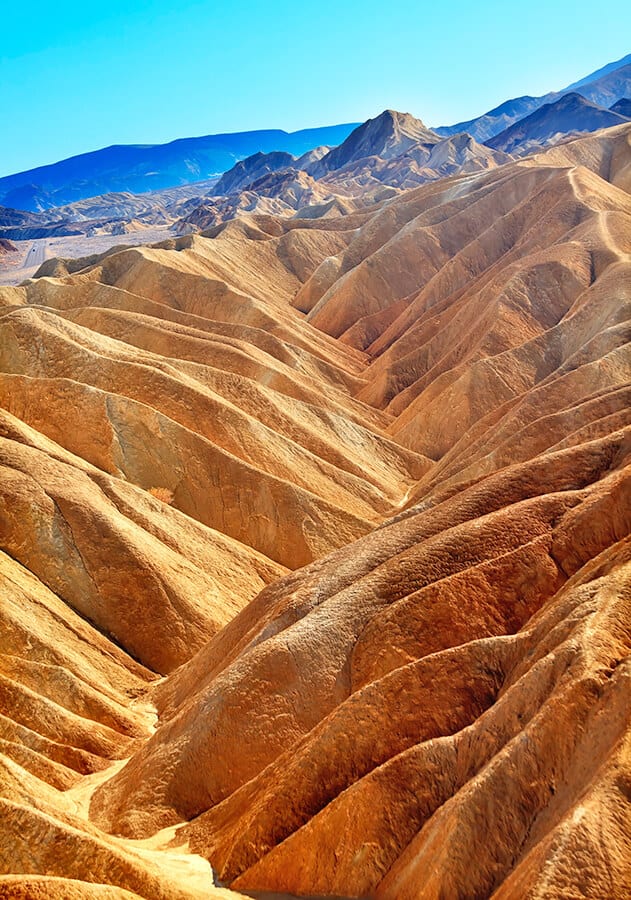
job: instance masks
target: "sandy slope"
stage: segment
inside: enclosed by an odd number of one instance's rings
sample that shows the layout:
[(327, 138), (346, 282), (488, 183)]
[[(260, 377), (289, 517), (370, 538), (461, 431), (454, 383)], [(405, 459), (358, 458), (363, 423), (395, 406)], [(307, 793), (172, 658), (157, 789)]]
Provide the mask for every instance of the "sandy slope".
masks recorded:
[[(629, 647), (631, 643), (631, 432), (629, 127), (625, 125), (485, 173), (440, 180), (342, 217), (283, 220), (257, 216), (149, 248), (133, 248), (85, 263), (46, 262), (35, 281), (0, 292), (0, 399), (1, 755), (0, 896), (178, 898), (210, 895), (213, 873), (233, 890), (376, 897), (626, 898), (631, 890)], [(147, 492), (156, 486), (174, 492), (170, 507)]]

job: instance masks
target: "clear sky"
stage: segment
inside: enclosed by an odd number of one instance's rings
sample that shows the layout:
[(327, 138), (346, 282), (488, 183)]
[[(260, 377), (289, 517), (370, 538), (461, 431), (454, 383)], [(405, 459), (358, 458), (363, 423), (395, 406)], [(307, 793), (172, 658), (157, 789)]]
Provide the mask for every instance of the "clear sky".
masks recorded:
[(464, 0), (424, 3), (420, 0), (222, 0), (33, 0), (8, 0), (0, 14), (0, 176), (115, 143), (155, 143), (193, 135), (264, 128), (292, 129), (363, 120), (388, 107), (413, 113), (430, 125), (448, 124), (473, 117), (511, 97), (558, 89), (631, 51), (631, 16), (627, 0), (608, 0), (600, 5), (579, 0), (531, 0), (527, 3)]

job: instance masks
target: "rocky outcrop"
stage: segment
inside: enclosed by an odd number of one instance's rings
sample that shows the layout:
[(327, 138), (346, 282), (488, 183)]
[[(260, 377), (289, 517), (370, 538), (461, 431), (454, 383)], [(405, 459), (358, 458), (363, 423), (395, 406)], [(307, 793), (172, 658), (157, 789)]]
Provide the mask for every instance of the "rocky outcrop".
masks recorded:
[(233, 168), (225, 172), (213, 188), (212, 193), (220, 196), (240, 192), (253, 182), (273, 172), (284, 169), (291, 168), (295, 162), (295, 157), (288, 153), (277, 151), (269, 153), (257, 153), (235, 164)]
[(377, 156), (385, 160), (401, 155), (418, 144), (434, 144), (440, 140), (437, 135), (425, 126), (423, 122), (407, 113), (403, 113), (393, 110), (386, 110), (374, 119), (369, 119), (353, 131), (342, 144), (334, 148), (317, 162), (312, 163), (308, 171), (316, 177), (341, 168), (353, 162), (370, 157)]

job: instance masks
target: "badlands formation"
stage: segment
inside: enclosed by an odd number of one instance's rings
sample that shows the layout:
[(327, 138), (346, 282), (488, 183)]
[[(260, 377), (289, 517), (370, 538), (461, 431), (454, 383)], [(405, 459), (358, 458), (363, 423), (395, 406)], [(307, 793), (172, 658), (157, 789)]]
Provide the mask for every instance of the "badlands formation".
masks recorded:
[(628, 898), (631, 894), (631, 454), (631, 126), (624, 124), (505, 165), (440, 179), (337, 215), (285, 218), (247, 214), (205, 232), (82, 261), (49, 260), (21, 287), (0, 288), (0, 897), (172, 900), (250, 894), (393, 898)]

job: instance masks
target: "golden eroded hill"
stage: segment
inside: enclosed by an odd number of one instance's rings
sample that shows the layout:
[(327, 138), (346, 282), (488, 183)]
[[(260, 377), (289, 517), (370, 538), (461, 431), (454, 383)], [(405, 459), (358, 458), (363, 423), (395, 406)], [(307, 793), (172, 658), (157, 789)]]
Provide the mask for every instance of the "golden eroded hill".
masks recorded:
[(631, 890), (631, 363), (628, 332), (631, 308), (631, 129), (625, 125), (486, 172), (443, 179), (339, 217), (282, 219), (256, 215), (165, 244), (125, 250), (82, 262), (50, 261), (23, 287), (0, 290), (0, 556), (2, 648), (0, 659), (0, 897), (188, 898), (253, 891), (312, 896), (403, 898), (626, 898)]

